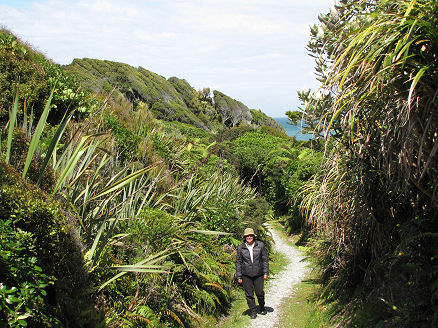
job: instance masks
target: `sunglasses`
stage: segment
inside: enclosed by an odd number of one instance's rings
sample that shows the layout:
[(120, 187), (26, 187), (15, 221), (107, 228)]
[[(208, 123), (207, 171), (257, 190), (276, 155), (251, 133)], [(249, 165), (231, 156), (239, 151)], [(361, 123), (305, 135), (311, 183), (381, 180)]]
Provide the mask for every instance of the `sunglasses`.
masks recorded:
[(254, 235), (248, 235), (244, 237), (248, 238), (249, 237), (254, 238)]

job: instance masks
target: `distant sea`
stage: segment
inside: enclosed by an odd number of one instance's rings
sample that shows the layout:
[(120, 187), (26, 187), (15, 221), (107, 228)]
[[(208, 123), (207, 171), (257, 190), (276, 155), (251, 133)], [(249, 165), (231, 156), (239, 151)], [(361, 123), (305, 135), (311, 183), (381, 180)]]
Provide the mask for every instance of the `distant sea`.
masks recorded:
[(294, 125), (291, 125), (289, 119), (286, 117), (276, 117), (278, 118), (273, 118), (284, 127), (286, 132), (289, 136), (294, 137), (298, 140), (305, 140), (305, 141), (309, 140), (313, 138), (313, 135), (309, 134), (302, 134), (301, 131), (301, 127), (299, 123), (298, 126)]

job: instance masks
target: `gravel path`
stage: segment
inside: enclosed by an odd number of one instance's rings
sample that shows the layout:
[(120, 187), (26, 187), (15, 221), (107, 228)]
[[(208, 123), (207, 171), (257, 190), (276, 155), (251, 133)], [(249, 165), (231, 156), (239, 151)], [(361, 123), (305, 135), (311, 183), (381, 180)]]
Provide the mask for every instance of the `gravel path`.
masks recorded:
[(279, 236), (277, 232), (272, 229), (269, 229), (275, 242), (274, 249), (283, 254), (291, 261), (284, 270), (275, 275), (271, 275), (265, 286), (265, 292), (266, 308), (268, 311), (267, 315), (258, 315), (256, 319), (251, 320), (250, 328), (272, 328), (281, 327), (280, 318), (280, 306), (284, 299), (293, 295), (297, 283), (301, 282), (307, 273), (306, 262), (302, 253), (297, 249), (290, 245)]

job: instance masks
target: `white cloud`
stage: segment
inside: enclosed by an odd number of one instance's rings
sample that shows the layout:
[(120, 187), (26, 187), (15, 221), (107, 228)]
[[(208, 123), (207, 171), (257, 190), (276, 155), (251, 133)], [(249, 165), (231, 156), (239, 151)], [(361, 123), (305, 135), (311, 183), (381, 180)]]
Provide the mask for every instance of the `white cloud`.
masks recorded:
[(185, 79), (196, 88), (209, 87), (217, 89), (243, 102), (251, 108), (259, 108), (271, 116), (283, 116), (285, 111), (299, 106), (295, 91), (305, 85), (315, 85), (313, 77), (313, 62), (306, 54), (305, 46), (309, 35), (309, 26), (317, 22), (317, 14), (330, 11), (333, 0), (130, 0), (81, 0), (77, 1), (59, 0), (22, 0), (18, 1), (3, 1), (0, 5), (0, 23), (60, 64), (68, 64), (75, 58), (87, 57), (112, 60), (143, 67), (166, 77), (177, 76)]

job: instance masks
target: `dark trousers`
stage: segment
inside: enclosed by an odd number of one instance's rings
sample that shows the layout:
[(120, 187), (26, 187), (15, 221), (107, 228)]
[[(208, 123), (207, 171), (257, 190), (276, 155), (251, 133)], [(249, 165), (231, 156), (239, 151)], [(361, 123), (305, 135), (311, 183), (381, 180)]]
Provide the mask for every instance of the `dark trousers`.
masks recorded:
[(242, 278), (242, 284), (244, 289), (247, 302), (249, 308), (252, 313), (256, 313), (256, 307), (255, 302), (254, 291), (257, 298), (260, 309), (264, 309), (265, 302), (264, 298), (265, 294), (263, 289), (264, 283), (264, 276), (262, 275), (255, 277), (251, 277), (243, 275)]

